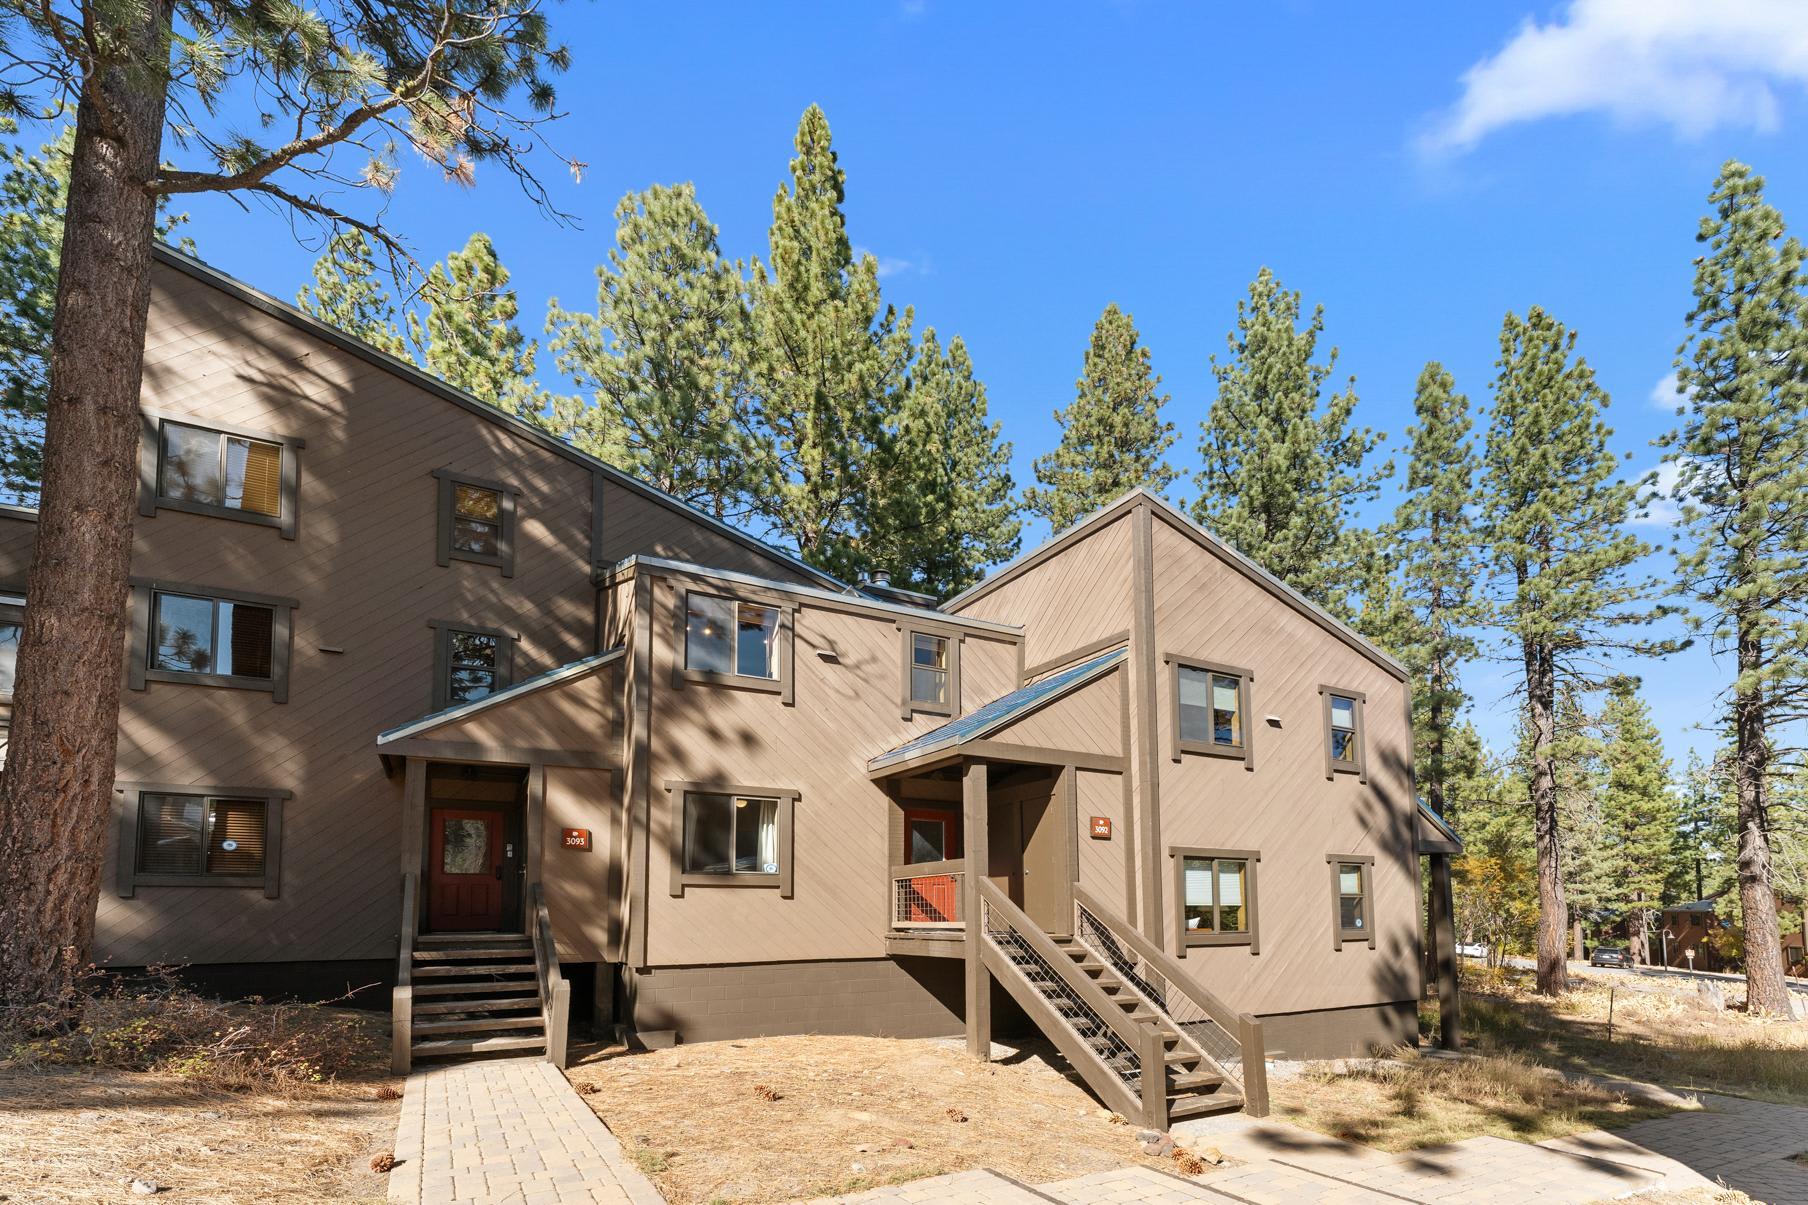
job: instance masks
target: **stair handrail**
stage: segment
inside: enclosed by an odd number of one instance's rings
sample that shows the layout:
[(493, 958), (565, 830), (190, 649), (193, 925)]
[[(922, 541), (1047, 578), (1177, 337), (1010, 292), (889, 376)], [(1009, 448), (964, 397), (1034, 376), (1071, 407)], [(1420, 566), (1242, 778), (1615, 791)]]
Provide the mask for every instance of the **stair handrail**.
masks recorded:
[(401, 884), (402, 912), (398, 941), (398, 960), (395, 986), (392, 991), (392, 1071), (397, 1074), (407, 1074), (411, 1067), (412, 1031), (412, 968), (414, 948), (418, 930), (418, 882), (416, 872), (403, 872)]
[(530, 888), (533, 916), (531, 931), (546, 1047), (546, 1059), (561, 1070), (567, 1066), (570, 983), (563, 977), (556, 951), (549, 913), (541, 883), (535, 881)]
[[(1075, 883), (1073, 900), (1100, 920), (1115, 938), (1131, 948), (1166, 981), (1206, 1013), (1227, 1035), (1236, 1034), (1242, 1063), (1241, 1083), (1245, 1112), (1255, 1117), (1267, 1116), (1269, 1106), (1262, 1021), (1249, 1012), (1236, 1012), (1196, 980), (1172, 956), (1144, 936), (1087, 889)], [(1162, 1000), (1149, 999), (1149, 1003), (1174, 1024), (1174, 1028), (1190, 1039), (1178, 1021), (1174, 1021)]]

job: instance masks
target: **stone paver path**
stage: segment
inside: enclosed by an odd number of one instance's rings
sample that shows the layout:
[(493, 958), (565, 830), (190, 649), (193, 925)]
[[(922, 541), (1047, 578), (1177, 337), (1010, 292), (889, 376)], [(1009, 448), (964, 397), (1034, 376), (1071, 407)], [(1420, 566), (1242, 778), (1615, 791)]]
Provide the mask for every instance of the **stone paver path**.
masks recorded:
[(1674, 1114), (1639, 1123), (1615, 1132), (1614, 1137), (1650, 1151), (1662, 1152), (1711, 1180), (1718, 1180), (1770, 1205), (1808, 1205), (1808, 1164), (1796, 1162), (1790, 1157), (1808, 1152), (1808, 1108), (1703, 1094), (1704, 1111)]
[(619, 1143), (554, 1066), (537, 1057), (458, 1064), (415, 1071), (406, 1082), (388, 1190), (388, 1201), (442, 1205), (568, 1205), (579, 1202), (618, 1205), (661, 1205), (663, 1197), (625, 1156)]

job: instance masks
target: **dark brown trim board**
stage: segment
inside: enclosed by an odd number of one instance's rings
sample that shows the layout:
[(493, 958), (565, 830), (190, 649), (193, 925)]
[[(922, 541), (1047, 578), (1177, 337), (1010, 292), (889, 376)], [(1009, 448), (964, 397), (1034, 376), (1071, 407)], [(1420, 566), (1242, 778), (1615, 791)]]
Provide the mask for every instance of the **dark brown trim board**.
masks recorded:
[(520, 635), (508, 630), (455, 620), (431, 619), (426, 624), (434, 633), (433, 677), (430, 686), (430, 711), (442, 711), (450, 706), (451, 643), (454, 632), (493, 637), (496, 641), (495, 690), (500, 691), (511, 685), (514, 679), (513, 667), (515, 647)]
[(1020, 668), (1020, 685), (1026, 685), (1053, 672), (1063, 669), (1114, 648), (1127, 644), (1130, 638), (1129, 630), (1120, 630), (1027, 668)]
[[(670, 855), (669, 895), (678, 899), (684, 896), (687, 888), (777, 888), (782, 899), (794, 898), (795, 860), (794, 820), (799, 791), (787, 788), (759, 787), (740, 784), (669, 780), (662, 785), (668, 794), (667, 830)], [(715, 795), (727, 797), (777, 801), (775, 838), (778, 867), (777, 873), (723, 872), (719, 873), (686, 871), (684, 867), (685, 807), (688, 796)]]
[[(514, 577), (517, 524), (517, 500), (522, 491), (517, 486), (472, 475), (449, 468), (438, 468), (431, 472), (437, 483), (437, 563), (443, 567), (455, 560), (500, 568), (503, 578)], [(454, 516), (453, 511), (457, 487), (462, 486), (494, 492), (498, 496), (497, 553), (489, 554), (456, 548), (453, 541)]]
[(651, 857), (651, 783), (650, 779), (652, 620), (653, 578), (641, 574), (634, 582), (634, 618), (628, 694), (631, 703), (627, 736), (629, 748), (625, 814), (629, 815), (628, 832), (627, 886), (630, 895), (628, 947), (632, 966), (648, 966), (648, 922)]
[(1159, 753), (1157, 748), (1158, 660), (1155, 645), (1155, 624), (1152, 513), (1146, 499), (1140, 499), (1132, 514), (1132, 556), (1133, 618), (1130, 664), (1134, 716), (1135, 748), (1128, 750), (1136, 768), (1132, 777), (1140, 807), (1141, 873), (1146, 895), (1141, 916), (1144, 936), (1160, 946), (1164, 924), (1160, 867), (1161, 826)]
[[(1168, 668), (1169, 718), (1169, 755), (1172, 761), (1180, 762), (1185, 754), (1197, 754), (1241, 761), (1247, 771), (1254, 771), (1251, 689), (1254, 673), (1247, 669), (1188, 655), (1169, 653), (1162, 657)], [(1236, 679), (1241, 739), (1236, 745), (1222, 745), (1212, 741), (1185, 740), (1182, 735), (1180, 707), (1180, 686), (1185, 669)], [(1212, 686), (1208, 680), (1208, 695)]]
[[(114, 783), (113, 798), (117, 832), (116, 889), (120, 898), (133, 898), (138, 887), (260, 888), (265, 898), (274, 899), (280, 896), (283, 802), (293, 797), (290, 790), (275, 788), (123, 781)], [(188, 875), (150, 873), (139, 871), (139, 833), (142, 799), (145, 794), (191, 796), (205, 800), (222, 799), (259, 801), (264, 804), (264, 862), (262, 874), (244, 876), (208, 874)], [(203, 831), (203, 855), (208, 834)]]
[[(1173, 846), (1167, 852), (1172, 861), (1174, 894), (1173, 917), (1175, 939), (1171, 947), (1176, 957), (1185, 957), (1188, 948), (1211, 946), (1248, 946), (1250, 955), (1260, 955), (1259, 925), (1260, 917), (1257, 881), (1261, 852), (1257, 850), (1180, 846)], [(1240, 860), (1246, 863), (1245, 906), (1248, 916), (1248, 932), (1220, 933), (1203, 933), (1188, 930), (1185, 921), (1185, 862), (1187, 858)]]
[[(1322, 708), (1322, 740), (1324, 751), (1326, 780), (1334, 780), (1337, 773), (1356, 774), (1361, 783), (1368, 783), (1366, 751), (1366, 721), (1365, 714), (1366, 696), (1363, 692), (1325, 685), (1318, 687)], [(1355, 743), (1355, 757), (1352, 763), (1339, 762), (1332, 756), (1332, 697), (1348, 699), (1354, 703)]]
[[(1333, 937), (1333, 949), (1341, 952), (1346, 942), (1365, 944), (1371, 949), (1376, 948), (1376, 922), (1373, 888), (1373, 870), (1376, 860), (1373, 855), (1327, 854), (1326, 860), (1330, 873), (1331, 903), (1331, 929)], [(1360, 867), (1360, 875), (1363, 927), (1354, 929), (1345, 929), (1342, 925), (1340, 872), (1343, 865), (1356, 865)]]
[[(138, 512), (145, 517), (154, 517), (159, 510), (170, 510), (277, 528), (284, 539), (294, 540), (298, 535), (299, 451), (306, 448), (306, 439), (222, 423), (218, 420), (141, 407), (141, 445), (139, 468)], [(165, 422), (225, 436), (235, 436), (280, 447), (278, 514), (274, 515), (164, 495), (163, 490), (163, 429)]]
[[(274, 703), (287, 703), (292, 649), (292, 611), (301, 604), (294, 598), (257, 594), (240, 590), (136, 577), (131, 579), (131, 615), (127, 667), (127, 687), (133, 690), (145, 690), (151, 682), (176, 683), (271, 693)], [(270, 678), (152, 668), (150, 661), (154, 643), (152, 635), (154, 600), (161, 593), (270, 608), (273, 616), (270, 641), (271, 671)]]

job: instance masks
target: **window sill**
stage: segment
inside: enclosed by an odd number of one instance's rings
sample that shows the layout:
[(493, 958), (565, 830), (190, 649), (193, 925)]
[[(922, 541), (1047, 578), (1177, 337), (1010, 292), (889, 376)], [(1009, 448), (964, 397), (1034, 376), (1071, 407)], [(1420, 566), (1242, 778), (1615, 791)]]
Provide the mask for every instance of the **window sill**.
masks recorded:
[(159, 495), (154, 500), (155, 509), (181, 512), (282, 529), (286, 526), (280, 515), (271, 515), (208, 503)]
[(452, 549), (446, 553), (448, 561), (461, 561), (504, 570), (507, 566), (504, 556), (498, 554), (487, 554), (463, 551)]
[(1231, 946), (1249, 946), (1253, 944), (1253, 935), (1247, 932), (1225, 933), (1203, 933), (1189, 930), (1184, 935), (1182, 945), (1187, 948), (1198, 947)]
[(906, 703), (902, 709), (902, 719), (909, 720), (921, 715), (945, 719), (952, 719), (955, 715), (954, 709), (948, 705), (911, 701)]
[(1343, 930), (1338, 935), (1338, 940), (1334, 948), (1339, 951), (1349, 946), (1360, 946), (1372, 949), (1376, 947), (1373, 934), (1367, 930)]
[(1178, 752), (1183, 755), (1192, 754), (1219, 758), (1241, 762), (1248, 768), (1253, 769), (1246, 746), (1230, 746), (1183, 740), (1177, 742)]
[(675, 675), (675, 683), (689, 683), (776, 694), (784, 694), (784, 684), (780, 679), (685, 668), (680, 668)]
[(276, 682), (271, 679), (234, 675), (225, 675), (149, 669), (144, 672), (144, 680), (148, 682), (161, 682), (255, 691), (276, 695)]
[(783, 875), (776, 873), (730, 873), (684, 872), (677, 876), (677, 884), (680, 888), (699, 887), (767, 888), (779, 889), (783, 887)]
[(186, 875), (159, 875), (134, 873), (129, 883), (133, 889), (144, 887), (253, 889), (262, 890), (267, 898), (276, 898), (276, 892), (266, 876)]

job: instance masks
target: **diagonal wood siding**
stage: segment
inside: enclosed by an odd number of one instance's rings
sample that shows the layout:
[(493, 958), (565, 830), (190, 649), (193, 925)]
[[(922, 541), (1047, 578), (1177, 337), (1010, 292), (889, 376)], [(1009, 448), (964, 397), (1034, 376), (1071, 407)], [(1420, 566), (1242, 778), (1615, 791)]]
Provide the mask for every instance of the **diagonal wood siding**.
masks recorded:
[(956, 608), (963, 615), (1022, 625), (1025, 629), (1025, 661), (1030, 667), (1131, 627), (1130, 518), (1122, 517), (1091, 531), (1056, 555), (1002, 585)]

